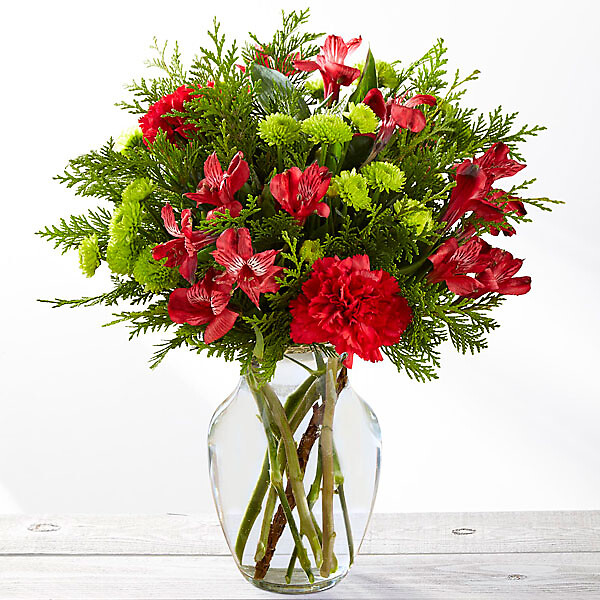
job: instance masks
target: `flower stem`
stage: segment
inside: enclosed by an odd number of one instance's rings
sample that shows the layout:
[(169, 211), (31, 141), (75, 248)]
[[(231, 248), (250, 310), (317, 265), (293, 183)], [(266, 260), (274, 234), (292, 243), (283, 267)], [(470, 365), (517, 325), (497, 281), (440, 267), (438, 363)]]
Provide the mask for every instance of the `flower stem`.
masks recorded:
[[(307, 496), (308, 503), (311, 511), (318, 498), (320, 490), (322, 477), (322, 472), (321, 453), (319, 449), (315, 475)], [(297, 557), (297, 554), (295, 548), (290, 558), (285, 578), (287, 583), (291, 583), (294, 568)], [(321, 538), (322, 540), (322, 533)]]
[[(283, 481), (282, 470), (277, 457), (277, 443), (272, 428), (271, 414), (268, 408), (268, 402), (264, 393), (253, 386), (253, 392), (261, 413), (267, 439), (270, 468), (270, 481), (271, 485), (276, 492), (285, 513), (295, 544), (296, 552), (301, 565), (311, 583), (315, 581), (307, 551), (303, 544), (283, 487)], [(278, 401), (282, 411), (284, 409)]]
[[(256, 520), (260, 514), (264, 497), (269, 487), (269, 460), (267, 452), (254, 490), (239, 527), (235, 548), (236, 555), (241, 565), (248, 538)], [(315, 389), (307, 399), (308, 392), (318, 377), (314, 374), (307, 378), (298, 388), (287, 397), (284, 408), (287, 417), (291, 419), (290, 424), (294, 432), (298, 427), (312, 404), (308, 404), (310, 398), (314, 397)]]
[[(286, 415), (289, 421), (292, 434), (296, 431), (318, 396), (317, 384), (314, 381), (307, 389), (307, 383), (311, 381), (311, 378), (307, 378), (287, 399), (284, 409), (286, 409)], [(254, 557), (256, 562), (261, 561), (265, 555), (267, 549), (271, 524), (275, 510), (277, 495), (272, 486), (269, 490), (263, 513), (263, 517), (259, 539)], [(278, 464), (283, 472), (286, 467), (285, 447), (280, 439), (277, 451)], [(303, 395), (294, 396), (298, 391)], [(290, 409), (294, 409), (292, 414), (290, 414)]]
[(299, 462), (296, 445), (283, 407), (269, 384), (265, 384), (261, 390), (274, 423), (279, 429), (285, 450), (288, 478), (291, 484), (299, 516), (301, 533), (306, 535), (314, 555), (316, 565), (320, 567), (323, 559), (321, 546), (312, 520), (303, 484), (303, 474)]
[(274, 488), (271, 486), (268, 493), (263, 514), (263, 517), (259, 539), (254, 557), (255, 562), (259, 561), (264, 557), (267, 547), (268, 537), (272, 518), (275, 510), (277, 498), (277, 494)]
[(320, 568), (321, 576), (327, 578), (331, 574), (333, 565), (333, 550), (335, 539), (333, 508), (334, 480), (333, 431), (333, 425), (336, 397), (336, 378), (338, 359), (330, 358), (327, 364), (327, 370), (325, 376), (325, 385), (326, 389), (324, 411), (320, 443), (323, 480), (322, 504), (323, 561)]
[(344, 489), (344, 484), (342, 483), (338, 485), (337, 490), (340, 502), (342, 508), (347, 539), (349, 552), (349, 565), (352, 565), (354, 561), (354, 545), (350, 519), (348, 511), (347, 506)]

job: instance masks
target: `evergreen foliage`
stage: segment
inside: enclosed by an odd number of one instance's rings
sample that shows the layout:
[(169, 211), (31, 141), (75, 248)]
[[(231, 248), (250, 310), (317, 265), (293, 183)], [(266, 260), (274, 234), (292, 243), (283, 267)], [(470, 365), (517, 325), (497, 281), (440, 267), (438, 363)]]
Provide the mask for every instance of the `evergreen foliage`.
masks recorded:
[[(126, 303), (140, 309), (117, 312), (112, 323), (126, 323), (132, 337), (156, 331), (168, 336), (151, 359), (154, 367), (172, 350), (181, 347), (240, 362), (243, 370), (258, 360), (263, 377), (268, 379), (290, 344), (290, 301), (299, 295), (315, 260), (325, 256), (347, 257), (367, 253), (373, 269), (384, 269), (396, 278), (414, 317), (399, 343), (381, 350), (400, 369), (421, 382), (434, 378), (440, 363), (440, 344), (449, 340), (460, 353), (474, 353), (486, 348), (486, 336), (498, 326), (489, 313), (504, 300), (497, 292), (474, 299), (455, 296), (443, 282), (431, 284), (426, 277), (432, 265), (428, 258), (447, 240), (471, 224), (481, 232), (491, 231), (491, 225), (466, 214), (449, 230), (442, 219), (455, 183), (454, 168), (502, 141), (516, 160), (522, 160), (521, 143), (545, 128), (517, 124), (517, 113), (504, 113), (500, 107), (486, 116), (460, 104), (466, 85), (480, 73), (447, 75), (446, 47), (441, 39), (423, 56), (401, 68), (397, 62), (376, 61), (370, 53), (358, 84), (343, 89), (339, 100), (323, 99), (323, 85), (294, 67), (294, 59), (310, 60), (320, 51), (315, 42), (322, 35), (302, 32), (309, 10), (284, 13), (281, 26), (267, 42), (250, 33), (250, 42), (241, 48), (228, 40), (215, 20), (209, 34), (211, 47), (203, 47), (187, 68), (177, 45), (153, 43), (154, 58), (147, 63), (155, 75), (135, 80), (128, 87), (130, 97), (118, 106), (140, 117), (165, 96), (184, 86), (194, 90), (182, 111), (174, 110), (166, 116), (185, 122), (185, 129), (173, 142), (161, 131), (151, 144), (136, 133), (71, 160), (57, 180), (80, 197), (108, 201), (108, 205), (66, 218), (37, 232), (62, 252), (79, 249), (83, 271), (89, 276), (103, 259), (112, 272), (113, 289), (94, 297), (49, 301), (54, 307), (115, 306)], [(179, 224), (182, 210), (191, 208), (194, 230), (217, 236), (229, 229), (248, 228), (254, 251), (279, 250), (276, 264), (284, 268), (278, 292), (262, 294), (258, 308), (238, 287), (228, 306), (241, 316), (224, 336), (209, 344), (203, 341), (203, 326), (173, 323), (166, 308), (171, 290), (188, 286), (176, 268), (152, 259), (152, 247), (175, 239), (162, 222), (161, 211), (167, 202), (173, 207)], [(331, 210), (327, 219), (314, 213), (302, 222), (284, 210), (269, 189), (272, 178), (293, 166), (303, 170), (314, 161), (328, 168), (333, 180), (324, 200)], [(371, 80), (380, 86), (385, 98), (409, 98), (416, 93), (434, 95), (436, 106), (421, 106), (427, 124), (418, 133), (399, 127), (378, 153), (372, 153), (383, 125), (362, 99)], [(213, 205), (195, 203), (184, 195), (194, 193), (206, 176), (203, 164), (215, 152), (224, 170), (240, 151), (249, 166), (250, 176), (234, 198), (243, 205), (239, 214), (227, 209), (206, 218)], [(214, 264), (212, 244), (198, 252), (197, 282)], [(525, 204), (548, 211), (553, 201), (543, 198), (520, 198)], [(501, 225), (514, 225), (530, 219), (524, 215), (507, 212)], [(507, 197), (524, 194), (532, 179), (506, 190)], [(317, 344), (320, 349), (331, 354), (329, 345)]]

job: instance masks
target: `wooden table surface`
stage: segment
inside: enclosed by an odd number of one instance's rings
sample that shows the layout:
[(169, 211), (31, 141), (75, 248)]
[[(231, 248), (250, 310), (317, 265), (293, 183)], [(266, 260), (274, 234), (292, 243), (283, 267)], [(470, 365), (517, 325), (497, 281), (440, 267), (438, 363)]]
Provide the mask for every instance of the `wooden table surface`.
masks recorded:
[[(600, 599), (600, 511), (561, 512), (375, 514), (357, 562), (346, 579), (336, 587), (320, 594), (319, 598), (435, 600), (493, 599)], [(277, 597), (247, 584), (235, 566), (214, 515), (166, 515), (154, 516), (114, 515), (0, 515), (0, 600), (24, 599), (79, 600), (146, 600), (241, 599)]]

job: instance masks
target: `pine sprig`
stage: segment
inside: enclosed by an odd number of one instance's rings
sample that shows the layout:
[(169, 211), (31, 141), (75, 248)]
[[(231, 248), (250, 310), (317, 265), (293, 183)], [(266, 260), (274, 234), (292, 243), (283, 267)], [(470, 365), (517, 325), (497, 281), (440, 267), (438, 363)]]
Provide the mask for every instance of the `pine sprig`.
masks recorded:
[[(313, 42), (324, 34), (318, 33), (299, 32), (300, 28), (307, 23), (309, 16), (309, 8), (300, 11), (282, 12), (282, 24), (280, 29), (276, 30), (271, 41), (267, 42), (261, 41), (253, 33), (249, 34), (253, 44), (248, 44), (242, 54), (247, 66), (256, 62), (263, 64), (257, 51), (264, 55), (268, 56), (270, 65), (265, 65), (285, 73), (290, 73), (294, 71), (293, 61), (299, 56), (303, 60), (307, 60), (318, 54), (319, 48)], [(290, 80), (295, 83), (306, 79), (307, 73), (295, 71)]]
[(98, 305), (113, 306), (122, 301), (126, 301), (132, 304), (138, 304), (147, 302), (152, 298), (152, 294), (144, 291), (143, 287), (133, 280), (122, 281), (113, 276), (113, 282), (115, 286), (111, 291), (94, 296), (83, 297), (78, 299), (43, 299), (38, 301), (50, 304), (53, 308), (68, 307), (72, 308), (89, 307)]
[(125, 323), (130, 330), (129, 336), (129, 340), (144, 334), (151, 332), (155, 332), (167, 329), (175, 325), (169, 316), (164, 300), (152, 304), (140, 311), (125, 311), (114, 314), (115, 319), (103, 326), (106, 327), (121, 323)]
[(67, 219), (61, 218), (58, 225), (48, 226), (35, 233), (54, 244), (54, 248), (61, 249), (62, 255), (69, 250), (77, 248), (84, 239), (91, 235), (97, 234), (98, 242), (101, 249), (106, 247), (108, 240), (108, 228), (112, 214), (104, 208), (101, 207), (95, 210), (89, 210), (87, 214), (77, 215), (72, 215)]

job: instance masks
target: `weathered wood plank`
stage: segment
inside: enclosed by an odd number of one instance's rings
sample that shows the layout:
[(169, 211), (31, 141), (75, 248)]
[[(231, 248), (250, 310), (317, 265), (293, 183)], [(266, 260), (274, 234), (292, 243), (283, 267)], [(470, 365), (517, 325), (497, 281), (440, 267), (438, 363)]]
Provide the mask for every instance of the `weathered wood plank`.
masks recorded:
[[(381, 556), (362, 556), (346, 580), (333, 589), (318, 596), (324, 600), (367, 598), (371, 599), (442, 600), (472, 600), (486, 598), (497, 600), (525, 600), (547, 598), (555, 600), (596, 599), (600, 597), (600, 553), (559, 553), (537, 554), (522, 553), (477, 555), (462, 554)], [(38, 557), (0, 556), (0, 597), (4, 600), (23, 600), (49, 598), (56, 600), (139, 600), (250, 599), (275, 597), (251, 586), (239, 574), (230, 557), (146, 556), (44, 556)]]
[[(447, 513), (374, 514), (361, 554), (491, 553), (520, 552), (600, 552), (600, 511), (576, 511), (570, 512)], [(215, 515), (153, 515), (143, 516), (121, 515), (0, 515), (0, 554), (79, 554), (228, 555), (229, 553)]]

